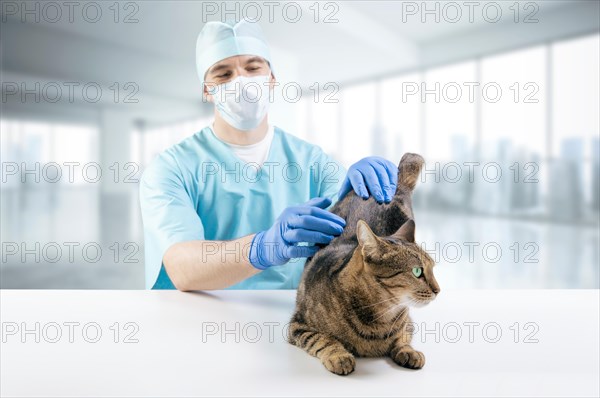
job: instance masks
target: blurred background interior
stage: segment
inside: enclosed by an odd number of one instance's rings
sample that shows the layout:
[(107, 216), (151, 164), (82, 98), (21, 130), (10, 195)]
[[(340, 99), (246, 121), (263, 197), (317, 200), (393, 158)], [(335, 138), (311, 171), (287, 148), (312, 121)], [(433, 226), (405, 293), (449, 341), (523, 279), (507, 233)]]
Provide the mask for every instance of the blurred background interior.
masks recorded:
[[(397, 162), (405, 151), (424, 155), (428, 165), (414, 196), (418, 239), (439, 262), (435, 272), (444, 288), (599, 288), (599, 2), (591, 1), (496, 2), (482, 14), (488, 2), (480, 2), (469, 21), (468, 10), (460, 1), (461, 19), (447, 2), (428, 2), (432, 14), (423, 13), (421, 2), (350, 2), (294, 3), (284, 18), (282, 2), (269, 22), (267, 6), (257, 3), (263, 14), (259, 21), (270, 43), (276, 75), (282, 86), (289, 82), (289, 101), (278, 101), (271, 107), (270, 122), (319, 146), (347, 166), (364, 156), (380, 155)], [(202, 102), (195, 66), (195, 40), (205, 21), (223, 18), (222, 2), (101, 2), (101, 14), (79, 1), (69, 20), (67, 5), (46, 6), (44, 2), (3, 2), (1, 30), (2, 113), (1, 118), (2, 187), (1, 192), (2, 288), (76, 288), (143, 289), (143, 235), (137, 194), (139, 176), (155, 155), (212, 122), (212, 106)], [(258, 13), (240, 3), (226, 3), (229, 11), (254, 18)], [(303, 18), (292, 22), (298, 6)], [(496, 18), (498, 4), (503, 14)], [(294, 90), (302, 87), (300, 99)]]

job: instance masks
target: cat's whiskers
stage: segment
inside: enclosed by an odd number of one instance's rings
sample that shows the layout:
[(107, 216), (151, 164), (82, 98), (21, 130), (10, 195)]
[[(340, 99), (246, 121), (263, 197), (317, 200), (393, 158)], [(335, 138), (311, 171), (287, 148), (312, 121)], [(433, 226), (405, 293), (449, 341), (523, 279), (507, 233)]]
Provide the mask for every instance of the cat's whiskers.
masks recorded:
[(391, 306), (391, 307), (387, 309), (376, 318), (373, 321), (373, 323), (380, 319), (387, 314), (397, 308), (397, 306)]
[(406, 295), (402, 295), (398, 296), (394, 296), (393, 299), (395, 299), (400, 300), (396, 303), (388, 308), (375, 319), (372, 321), (374, 322), (389, 313), (389, 312), (406, 306), (406, 301), (405, 301), (407, 297)]
[(407, 300), (411, 303), (416, 307), (421, 307), (425, 306), (428, 302), (424, 300), (417, 300), (412, 297), (407, 297)]
[(382, 304), (382, 303), (391, 301), (392, 300), (397, 299), (397, 297), (395, 296), (392, 297), (378, 302), (377, 302), (373, 304), (368, 305), (359, 307), (356, 309), (360, 309), (367, 308)]
[[(405, 314), (405, 311), (400, 311), (396, 317), (395, 318), (394, 322), (393, 322), (387, 335), (386, 338), (388, 338), (390, 337), (393, 330), (394, 326), (399, 319)], [(403, 307), (403, 305), (400, 305), (400, 307)]]

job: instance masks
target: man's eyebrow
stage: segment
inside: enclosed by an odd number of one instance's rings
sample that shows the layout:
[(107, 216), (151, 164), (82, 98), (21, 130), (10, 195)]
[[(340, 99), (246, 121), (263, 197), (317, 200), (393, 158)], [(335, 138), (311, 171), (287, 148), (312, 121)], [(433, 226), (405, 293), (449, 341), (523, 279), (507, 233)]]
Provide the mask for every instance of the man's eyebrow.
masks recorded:
[[(219, 64), (211, 68), (208, 72), (209, 73), (215, 73), (220, 71), (224, 69), (231, 68), (231, 65), (227, 63), (222, 63), (224, 64)], [(265, 63), (267, 62), (261, 57), (257, 56), (248, 59), (245, 63), (246, 65), (254, 62)]]
[(245, 63), (248, 64), (253, 62), (266, 63), (266, 61), (261, 57), (256, 56), (248, 59)]
[(232, 66), (226, 63), (224, 64), (220, 64), (213, 67), (209, 70), (209, 73), (215, 73), (221, 70), (226, 69), (231, 67)]

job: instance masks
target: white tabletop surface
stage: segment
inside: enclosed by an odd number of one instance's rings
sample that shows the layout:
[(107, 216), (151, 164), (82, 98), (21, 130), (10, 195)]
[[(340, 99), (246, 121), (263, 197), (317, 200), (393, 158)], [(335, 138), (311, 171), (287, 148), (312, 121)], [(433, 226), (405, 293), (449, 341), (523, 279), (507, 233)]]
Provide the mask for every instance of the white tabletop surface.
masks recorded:
[[(400, 368), (387, 358), (359, 359), (354, 373), (345, 377), (329, 374), (318, 360), (284, 341), (283, 335), (294, 307), (295, 291), (218, 291), (207, 293), (183, 293), (175, 291), (67, 291), (1, 290), (0, 297), (2, 329), (0, 395), (6, 396), (454, 396), (599, 396), (599, 290), (444, 290), (429, 307), (410, 310), (418, 329), (412, 345), (426, 354), (426, 368), (416, 371)], [(98, 329), (102, 334), (95, 344)]]

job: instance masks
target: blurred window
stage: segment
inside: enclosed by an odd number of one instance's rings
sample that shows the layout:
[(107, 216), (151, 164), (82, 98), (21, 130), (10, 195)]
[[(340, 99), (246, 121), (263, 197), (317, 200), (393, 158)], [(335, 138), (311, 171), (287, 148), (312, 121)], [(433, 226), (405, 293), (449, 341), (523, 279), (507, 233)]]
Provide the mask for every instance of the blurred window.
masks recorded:
[(13, 176), (4, 175), (3, 189), (18, 188), (21, 184), (21, 180), (25, 178), (25, 185), (29, 182), (35, 182), (37, 178), (41, 182), (35, 187), (54, 187), (54, 184), (74, 186), (90, 185), (85, 181), (83, 170), (86, 165), (99, 162), (98, 143), (98, 129), (90, 125), (83, 125), (10, 119), (0, 119), (2, 160), (6, 169), (8, 163), (13, 163), (18, 170), (18, 174)]
[(341, 114), (340, 125), (340, 160), (347, 167), (362, 158), (373, 154), (373, 148), (378, 147), (380, 140), (376, 130), (378, 123), (375, 119), (376, 97), (376, 82), (349, 86), (340, 90), (340, 110)]
[(412, 93), (421, 87), (421, 78), (419, 74), (409, 74), (404, 76), (385, 79), (381, 80), (381, 123), (386, 150), (384, 156), (397, 161), (403, 153), (408, 152), (422, 153), (423, 146), (422, 141), (423, 134), (422, 127), (422, 111), (420, 95)]
[(205, 127), (211, 122), (212, 118), (199, 118), (188, 120), (167, 125), (148, 128), (138, 128), (134, 130), (131, 139), (131, 159), (141, 165), (142, 168), (150, 163), (153, 158), (161, 152), (198, 132)]
[(507, 142), (513, 150), (524, 149), (537, 156), (546, 157), (546, 111), (547, 101), (546, 78), (546, 48), (541, 46), (498, 55), (485, 58), (481, 61), (481, 86), (488, 85), (487, 89), (482, 91), (481, 111), (482, 131), (482, 138), (485, 149), (498, 146), (498, 142)]
[(463, 161), (472, 158), (476, 132), (476, 114), (477, 88), (473, 83), (477, 83), (476, 68), (476, 63), (472, 61), (428, 70), (425, 74), (425, 80), (419, 90), (420, 97), (423, 104), (426, 144), (423, 149), (426, 154), (428, 161)]

